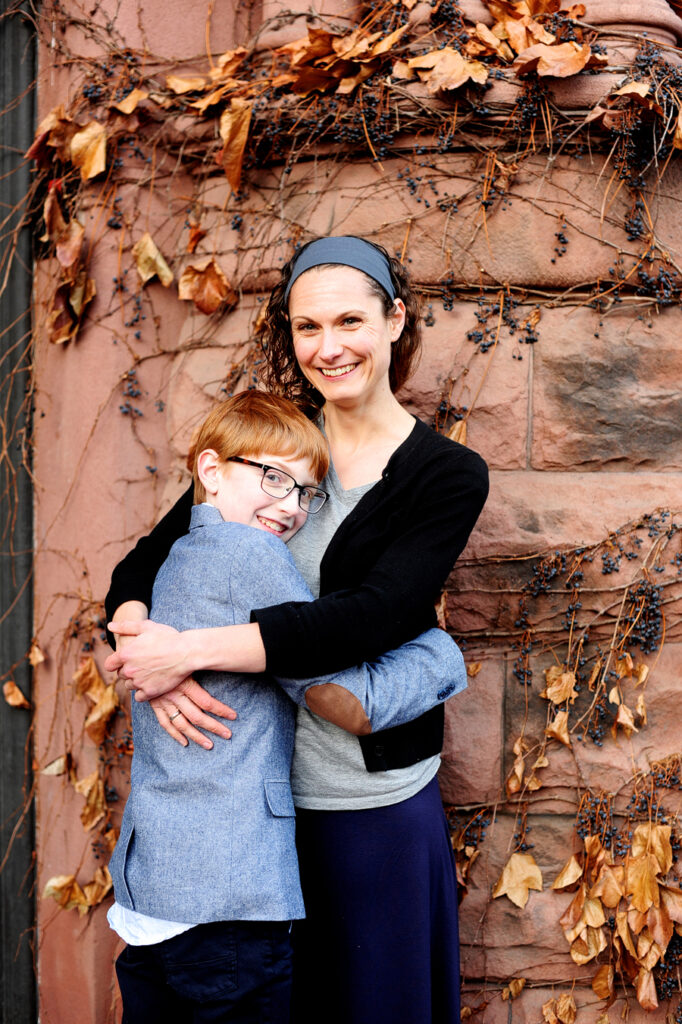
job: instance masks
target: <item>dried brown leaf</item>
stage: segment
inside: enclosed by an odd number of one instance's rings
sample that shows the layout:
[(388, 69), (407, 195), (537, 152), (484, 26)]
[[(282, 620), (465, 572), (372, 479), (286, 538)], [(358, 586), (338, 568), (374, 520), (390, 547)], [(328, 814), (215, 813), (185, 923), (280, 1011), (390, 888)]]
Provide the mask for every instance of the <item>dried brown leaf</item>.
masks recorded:
[(603, 964), (598, 969), (592, 981), (592, 988), (598, 998), (612, 1002), (614, 998), (614, 969), (612, 964)]
[(503, 988), (501, 997), (503, 1001), (512, 1000), (516, 999), (526, 985), (526, 978), (515, 978), (510, 981), (508, 986)]
[(563, 670), (560, 666), (555, 665), (545, 670), (546, 688), (539, 695), (557, 705), (567, 702), (573, 703), (579, 694), (574, 688), (576, 680), (574, 672)]
[(107, 866), (97, 867), (93, 881), (84, 885), (83, 891), (88, 908), (99, 905), (111, 891), (113, 887), (113, 881)]
[(590, 896), (601, 900), (604, 906), (612, 909), (618, 906), (624, 894), (624, 868), (620, 866), (615, 867), (607, 865), (603, 865), (596, 881), (590, 890)]
[(67, 223), (62, 210), (60, 197), (61, 187), (61, 180), (49, 183), (48, 194), (43, 207), (43, 216), (45, 227), (45, 231), (40, 240), (44, 241), (55, 240), (63, 234), (67, 227)]
[(61, 266), (65, 268), (73, 267), (80, 256), (85, 230), (83, 226), (74, 219), (70, 221), (56, 241), (55, 252), (57, 258)]
[(467, 674), (471, 679), (477, 676), (481, 670), (482, 666), (482, 662), (472, 662), (467, 664), (466, 668), (467, 670)]
[(3, 692), (5, 700), (11, 707), (26, 709), (31, 709), (31, 705), (15, 682), (11, 678), (3, 684)]
[(178, 294), (180, 299), (193, 302), (199, 310), (207, 315), (213, 313), (220, 308), (236, 304), (237, 297), (222, 270), (212, 257), (198, 264), (187, 266), (180, 278), (178, 288)]
[(176, 76), (166, 76), (166, 84), (167, 88), (177, 95), (182, 95), (188, 92), (197, 91), (201, 91), (207, 86), (207, 80), (205, 76), (190, 76), (186, 77)]
[(601, 54), (593, 54), (588, 43), (581, 45), (572, 41), (553, 45), (540, 43), (530, 46), (519, 53), (512, 67), (519, 77), (535, 70), (539, 77), (567, 77), (577, 74), (587, 67), (606, 64), (609, 60)]
[(568, 993), (564, 993), (557, 999), (555, 1011), (557, 1017), (561, 1024), (574, 1024), (576, 1017), (576, 1006), (573, 997)]
[(106, 737), (108, 723), (119, 706), (119, 702), (114, 685), (106, 686), (105, 692), (91, 710), (84, 723), (85, 730), (94, 743), (99, 746), (103, 743)]
[(634, 668), (634, 683), (635, 687), (642, 685), (647, 679), (649, 672), (649, 666), (643, 663), (638, 663)]
[(601, 657), (594, 665), (587, 684), (589, 689), (592, 690), (594, 689), (594, 685), (601, 671), (603, 663)]
[(662, 899), (659, 907), (653, 907), (648, 911), (647, 920), (647, 928), (660, 950), (665, 950), (672, 937), (674, 930), (673, 922), (669, 914), (664, 900)]
[(555, 1012), (556, 1004), (556, 1000), (552, 998), (542, 1005), (541, 1009), (545, 1024), (558, 1024), (558, 1019)]
[(94, 703), (101, 699), (106, 689), (106, 685), (99, 672), (93, 657), (89, 656), (81, 661), (80, 666), (74, 674), (72, 681), (77, 696), (86, 696)]
[(187, 246), (187, 250), (190, 254), (194, 253), (198, 244), (207, 234), (206, 230), (202, 229), (198, 223), (190, 223), (190, 232)]
[(488, 68), (479, 61), (466, 61), (459, 52), (450, 47), (445, 47), (408, 60), (408, 67), (416, 70), (420, 78), (426, 82), (428, 92), (433, 95), (440, 91), (451, 91), (457, 89), (470, 80), (482, 85), (488, 78)]
[(618, 935), (623, 943), (624, 947), (631, 956), (636, 959), (636, 952), (633, 939), (628, 920), (628, 915), (624, 910), (616, 913), (616, 928)]
[(639, 731), (634, 722), (634, 716), (632, 710), (626, 704), (622, 703), (618, 706), (618, 711), (612, 728), (612, 732), (615, 739), (619, 725), (623, 730), (628, 739), (633, 733)]
[(70, 152), (72, 165), (80, 169), (81, 179), (86, 181), (102, 173), (106, 166), (106, 131), (104, 126), (98, 122), (92, 120), (82, 129), (77, 132), (71, 140)]
[(70, 146), (73, 135), (78, 131), (78, 127), (69, 116), (65, 114), (63, 105), (58, 105), (43, 120), (37, 130), (32, 145), (26, 153), (26, 159), (35, 159), (41, 164), (45, 163), (50, 148), (55, 150), (60, 160), (64, 162), (68, 161), (70, 157)]
[(621, 658), (616, 661), (616, 670), (620, 678), (627, 677), (629, 678), (632, 674), (634, 666), (633, 660), (630, 654), (626, 652)]
[(654, 824), (650, 822), (638, 825), (634, 831), (631, 852), (631, 857), (638, 857), (649, 852), (655, 855), (661, 875), (666, 874), (671, 868), (673, 859), (671, 843), (671, 834), (672, 830), (670, 825)]
[(659, 890), (662, 902), (671, 920), (682, 925), (682, 890), (665, 885), (660, 885)]
[(514, 852), (511, 856), (504, 868), (500, 877), (493, 890), (493, 899), (505, 894), (517, 907), (524, 908), (528, 900), (530, 889), (542, 891), (542, 876), (540, 870), (531, 854)]
[(70, 757), (68, 753), (59, 756), (51, 761), (41, 770), (40, 774), (48, 776), (60, 776), (66, 773), (69, 769)]
[(88, 908), (86, 897), (73, 875), (54, 876), (48, 880), (43, 891), (43, 898), (53, 897), (59, 906), (66, 910), (77, 908), (81, 914), (86, 913)]
[(466, 419), (461, 419), (456, 421), (447, 433), (447, 437), (451, 440), (463, 445), (466, 445), (467, 435), (467, 423)]
[(682, 149), (682, 109), (680, 109), (675, 123), (675, 127), (672, 144), (675, 149)]
[(651, 852), (638, 857), (631, 857), (627, 864), (626, 875), (626, 891), (630, 898), (630, 906), (635, 910), (645, 913), (653, 906), (659, 906), (660, 900), (657, 876), (660, 870), (657, 859)]
[(571, 957), (576, 964), (583, 965), (589, 962), (601, 953), (607, 947), (607, 941), (602, 928), (593, 928), (588, 926), (579, 938), (572, 943), (570, 951)]
[(147, 98), (149, 94), (146, 90), (135, 88), (123, 99), (114, 105), (115, 109), (126, 115), (132, 114), (140, 102)]
[(567, 747), (571, 746), (570, 736), (568, 729), (568, 711), (563, 710), (558, 712), (554, 719), (550, 724), (545, 731), (546, 735), (557, 740)]
[(643, 726), (647, 724), (647, 713), (646, 702), (643, 694), (639, 694), (635, 710), (636, 715), (640, 721), (640, 725)]
[(647, 1011), (657, 1009), (659, 1004), (657, 999), (655, 981), (652, 972), (642, 969), (638, 975), (635, 984), (635, 988), (637, 999), (642, 1008)]
[(135, 244), (132, 250), (138, 272), (142, 285), (157, 275), (163, 287), (168, 287), (173, 280), (173, 274), (150, 234), (146, 231)]
[(252, 102), (238, 98), (233, 98), (229, 107), (221, 114), (219, 129), (224, 145), (218, 156), (218, 163), (222, 166), (231, 187), (236, 193), (239, 189), (244, 155), (247, 142), (252, 110)]
[(74, 783), (74, 788), (77, 792), (85, 797), (85, 804), (80, 815), (83, 826), (87, 832), (106, 816), (106, 805), (104, 784), (96, 768), (92, 773)]
[(583, 872), (583, 868), (576, 856), (572, 855), (561, 870), (559, 874), (556, 878), (552, 886), (553, 889), (558, 890), (566, 888), (572, 885), (582, 877)]

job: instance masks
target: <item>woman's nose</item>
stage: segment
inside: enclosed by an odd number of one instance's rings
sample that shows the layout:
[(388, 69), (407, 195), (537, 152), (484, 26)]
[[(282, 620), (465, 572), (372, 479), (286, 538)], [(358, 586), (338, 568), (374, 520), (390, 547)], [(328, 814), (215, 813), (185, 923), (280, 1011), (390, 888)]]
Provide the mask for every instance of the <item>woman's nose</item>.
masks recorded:
[(323, 329), (319, 352), (320, 357), (326, 360), (332, 360), (338, 356), (342, 350), (342, 345), (333, 328), (331, 327)]

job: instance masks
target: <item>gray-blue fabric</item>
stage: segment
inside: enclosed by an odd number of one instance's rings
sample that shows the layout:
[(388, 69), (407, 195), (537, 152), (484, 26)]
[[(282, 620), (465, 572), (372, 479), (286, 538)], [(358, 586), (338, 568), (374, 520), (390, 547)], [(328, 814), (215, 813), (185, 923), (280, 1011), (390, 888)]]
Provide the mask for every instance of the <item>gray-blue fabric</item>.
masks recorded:
[(397, 297), (391, 278), (389, 264), (383, 254), (371, 244), (354, 236), (330, 236), (313, 241), (300, 255), (294, 264), (291, 276), (285, 292), (285, 300), (287, 300), (293, 284), (301, 274), (314, 267), (329, 264), (339, 264), (352, 267), (365, 273), (379, 283), (392, 300)]

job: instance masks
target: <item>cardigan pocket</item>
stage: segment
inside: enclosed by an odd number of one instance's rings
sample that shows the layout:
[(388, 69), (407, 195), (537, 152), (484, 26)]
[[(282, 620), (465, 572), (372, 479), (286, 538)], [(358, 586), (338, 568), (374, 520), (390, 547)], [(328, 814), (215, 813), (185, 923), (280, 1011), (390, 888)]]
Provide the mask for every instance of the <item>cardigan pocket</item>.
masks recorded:
[(266, 780), (264, 784), (266, 799), (269, 808), (273, 816), (280, 817), (284, 817), (295, 816), (295, 810), (289, 781), (270, 780)]

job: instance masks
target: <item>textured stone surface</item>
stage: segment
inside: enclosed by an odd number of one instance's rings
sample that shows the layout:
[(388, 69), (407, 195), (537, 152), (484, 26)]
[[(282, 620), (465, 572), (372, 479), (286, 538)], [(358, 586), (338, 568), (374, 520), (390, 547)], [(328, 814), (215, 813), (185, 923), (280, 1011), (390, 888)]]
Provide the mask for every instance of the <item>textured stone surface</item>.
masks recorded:
[(682, 377), (682, 352), (679, 345), (680, 313), (678, 306), (663, 310), (661, 315), (652, 316), (647, 309), (615, 306), (604, 317), (585, 307), (569, 311), (544, 310), (541, 326), (543, 340), (533, 348), (533, 420), (532, 463), (533, 469), (577, 471), (585, 470), (682, 469), (682, 401), (678, 384)]
[(469, 680), (468, 689), (447, 702), (442, 766), (439, 775), (442, 796), (446, 803), (462, 805), (495, 802), (499, 797), (501, 785), (503, 732), (504, 690), (504, 667), (502, 661), (483, 662), (480, 672)]

